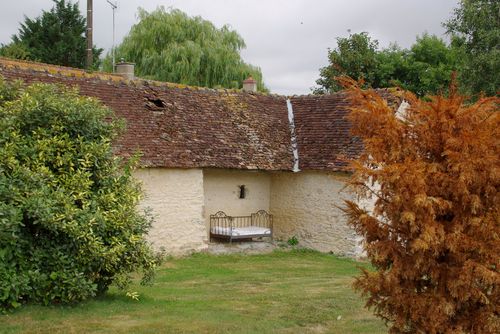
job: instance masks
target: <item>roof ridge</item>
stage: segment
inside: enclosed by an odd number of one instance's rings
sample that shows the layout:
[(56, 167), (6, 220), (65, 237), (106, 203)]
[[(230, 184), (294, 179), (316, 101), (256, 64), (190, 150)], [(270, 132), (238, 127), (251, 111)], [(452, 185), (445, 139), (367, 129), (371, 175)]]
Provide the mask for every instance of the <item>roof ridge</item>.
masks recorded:
[(126, 81), (126, 79), (119, 75), (105, 72), (91, 72), (81, 69), (51, 64), (42, 63), (33, 61), (13, 59), (4, 57), (0, 57), (0, 65), (10, 68), (18, 68), (24, 70), (32, 70), (38, 72), (43, 72), (55, 75), (59, 75), (69, 77), (96, 78), (105, 81)]
[(304, 98), (311, 99), (320, 99), (336, 97), (344, 97), (348, 94), (347, 93), (344, 89), (343, 91), (339, 91), (331, 93), (325, 94), (300, 94), (288, 95), (287, 98), (290, 99), (300, 99)]
[[(329, 93), (321, 94), (295, 94), (286, 96), (288, 99), (307, 98), (317, 99), (333, 97), (345, 97), (349, 92), (345, 89), (338, 91)], [(404, 92), (403, 88), (396, 86), (390, 86), (392, 87), (376, 88), (368, 88), (368, 90), (372, 90), (377, 93), (387, 93), (392, 95), (392, 96), (400, 98)]]
[(24, 70), (32, 70), (38, 72), (44, 72), (53, 75), (58, 75), (62, 77), (77, 77), (93, 79), (98, 79), (104, 81), (110, 81), (123, 83), (127, 85), (139, 86), (137, 85), (148, 86), (163, 87), (196, 90), (201, 90), (225, 93), (235, 93), (266, 96), (277, 97), (287, 97), (283, 95), (271, 93), (257, 92), (246, 92), (241, 89), (225, 88), (215, 88), (196, 86), (148, 79), (140, 78), (136, 78), (131, 80), (127, 79), (120, 75), (113, 73), (94, 71), (89, 72), (83, 69), (44, 63), (27, 60), (21, 60), (8, 58), (0, 56), (0, 66), (4, 66), (9, 68), (18, 68)]

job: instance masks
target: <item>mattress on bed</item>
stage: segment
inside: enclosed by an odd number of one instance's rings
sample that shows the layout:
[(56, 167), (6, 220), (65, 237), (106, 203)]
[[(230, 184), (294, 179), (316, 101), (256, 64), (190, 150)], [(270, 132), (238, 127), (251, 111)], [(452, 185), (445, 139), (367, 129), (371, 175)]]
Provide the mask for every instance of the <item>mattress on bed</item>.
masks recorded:
[(230, 236), (263, 235), (271, 235), (271, 230), (270, 228), (254, 226), (250, 226), (246, 227), (233, 227), (231, 235), (231, 228), (227, 227), (211, 227), (211, 233), (213, 234)]

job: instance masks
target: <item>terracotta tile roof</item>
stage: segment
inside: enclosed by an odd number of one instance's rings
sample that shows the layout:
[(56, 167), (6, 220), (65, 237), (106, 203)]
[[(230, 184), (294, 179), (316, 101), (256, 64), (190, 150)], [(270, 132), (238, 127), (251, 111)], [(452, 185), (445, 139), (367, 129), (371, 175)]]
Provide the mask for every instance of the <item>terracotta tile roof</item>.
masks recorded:
[(127, 157), (139, 150), (143, 152), (142, 165), (152, 167), (174, 167), (183, 168), (204, 167), (271, 170), (291, 170), (293, 165), (289, 125), (285, 97), (229, 90), (217, 90), (140, 80), (128, 81), (116, 75), (96, 73), (90, 74), (80, 70), (50, 65), (0, 58), (0, 74), (9, 80), (20, 79), (28, 83), (35, 82), (58, 83), (70, 86), (78, 86), (81, 94), (98, 98), (127, 122), (127, 131), (114, 145), (117, 154)]
[(346, 118), (349, 112), (349, 103), (345, 93), (335, 93), (337, 94), (314, 96), (297, 96), (291, 98), (294, 114), (295, 128), (297, 139), (297, 146), (299, 154), (299, 168), (302, 170), (328, 170), (343, 171), (347, 170), (348, 163), (346, 159), (354, 158), (358, 156), (363, 148), (361, 140), (350, 135), (350, 125)]
[[(295, 128), (299, 158), (299, 170), (320, 170), (349, 171), (349, 161), (358, 157), (363, 149), (362, 139), (350, 135), (351, 123), (346, 119), (350, 111), (351, 104), (345, 91), (331, 94), (296, 96), (290, 98), (293, 107)], [(377, 93), (384, 98), (392, 108), (397, 109), (401, 102), (401, 99), (396, 92), (391, 89), (376, 89)]]
[[(273, 170), (293, 170), (293, 157), (286, 101), (286, 97), (243, 92), (238, 90), (218, 90), (152, 81), (137, 80), (129, 81), (118, 75), (101, 73), (89, 73), (76, 69), (44, 64), (0, 58), (0, 74), (9, 80), (20, 79), (28, 83), (35, 82), (58, 83), (71, 86), (78, 86), (82, 94), (98, 98), (127, 122), (127, 132), (113, 145), (117, 154), (127, 157), (138, 151), (143, 152), (142, 165), (148, 167), (200, 168), (204, 167)], [(350, 135), (350, 124), (346, 118), (350, 105), (346, 94), (341, 92), (329, 95), (294, 96), (290, 98), (293, 108), (300, 170), (317, 170), (348, 171), (348, 160), (356, 158), (363, 149), (361, 140)], [(397, 108), (401, 101), (391, 90), (378, 90), (379, 94), (387, 100), (392, 107)]]

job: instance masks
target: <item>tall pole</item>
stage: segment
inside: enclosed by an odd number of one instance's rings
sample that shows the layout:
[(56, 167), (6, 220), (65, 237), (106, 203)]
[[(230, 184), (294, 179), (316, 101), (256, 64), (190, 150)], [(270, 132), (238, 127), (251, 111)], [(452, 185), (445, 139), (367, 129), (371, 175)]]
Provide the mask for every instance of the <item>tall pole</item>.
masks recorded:
[(86, 61), (86, 68), (89, 72), (92, 68), (93, 58), (93, 54), (92, 50), (93, 44), (92, 38), (93, 36), (93, 11), (92, 9), (93, 5), (93, 1), (91, 0), (87, 0), (87, 29), (86, 34), (87, 40)]
[(114, 74), (115, 70), (115, 66), (116, 64), (115, 57), (115, 10), (117, 7), (117, 2), (114, 3), (109, 0), (106, 1), (111, 5), (113, 14), (113, 31), (112, 50), (112, 71)]
[(112, 54), (113, 70), (113, 74), (115, 71), (115, 35), (115, 12), (116, 6), (114, 6), (112, 11), (113, 13), (113, 32), (112, 49)]

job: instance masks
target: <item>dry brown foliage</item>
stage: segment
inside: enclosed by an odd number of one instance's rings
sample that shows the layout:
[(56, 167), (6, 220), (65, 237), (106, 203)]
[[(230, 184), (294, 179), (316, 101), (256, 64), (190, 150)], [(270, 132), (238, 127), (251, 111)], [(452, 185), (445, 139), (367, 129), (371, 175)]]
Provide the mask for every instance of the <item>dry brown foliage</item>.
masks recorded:
[(348, 90), (354, 106), (350, 117), (353, 124), (353, 134), (364, 139), (365, 153), (353, 164), (354, 172), (351, 185), (361, 199), (374, 198), (374, 209), (369, 211), (353, 201), (347, 201), (344, 209), (356, 231), (364, 237), (364, 247), (376, 271), (364, 271), (354, 284), (367, 298), (367, 306), (373, 308), (376, 315), (387, 321), (391, 333), (500, 333), (499, 303), (500, 205), (500, 123), (498, 98), (484, 98), (473, 104), (465, 104), (464, 98), (451, 89), (448, 97), (436, 96), (427, 101), (420, 100), (410, 93), (404, 93), (404, 99), (410, 103), (404, 115), (398, 114), (373, 90), (362, 91), (353, 81), (343, 81), (349, 85)]

